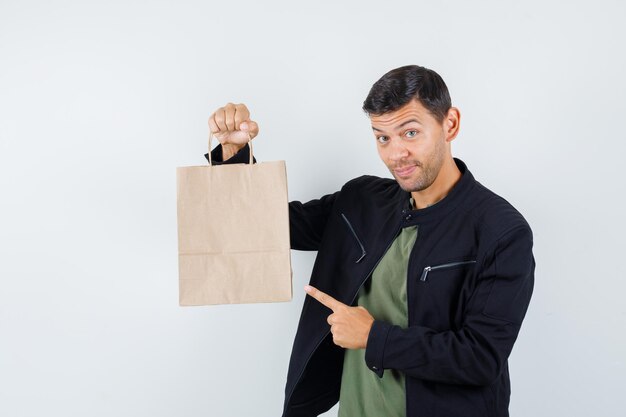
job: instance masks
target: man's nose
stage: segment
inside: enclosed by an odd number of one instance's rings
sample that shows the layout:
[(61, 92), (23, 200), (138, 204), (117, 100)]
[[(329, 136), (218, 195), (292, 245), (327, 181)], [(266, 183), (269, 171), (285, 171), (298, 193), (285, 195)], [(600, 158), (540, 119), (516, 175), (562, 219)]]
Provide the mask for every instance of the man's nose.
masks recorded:
[(409, 154), (408, 150), (406, 146), (400, 138), (393, 138), (390, 143), (391, 147), (390, 158), (394, 161), (402, 160), (402, 159), (406, 158)]

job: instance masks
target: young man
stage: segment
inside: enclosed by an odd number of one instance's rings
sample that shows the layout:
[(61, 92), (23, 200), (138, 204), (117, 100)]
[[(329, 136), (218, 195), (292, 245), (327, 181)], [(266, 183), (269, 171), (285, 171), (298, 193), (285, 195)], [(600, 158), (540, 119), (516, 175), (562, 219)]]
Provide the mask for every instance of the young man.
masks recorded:
[[(459, 132), (460, 112), (452, 106), (446, 85), (437, 72), (418, 66), (407, 66), (390, 71), (374, 84), (363, 106), (370, 119), (380, 157), (396, 180), (364, 176), (349, 181), (338, 191), (307, 203), (289, 202), (291, 245), (292, 249), (318, 251), (294, 343), (287, 379), (283, 417), (316, 416), (331, 408), (339, 399), (339, 417), (385, 416), (434, 417), (508, 416), (510, 389), (507, 361), (531, 298), (535, 267), (531, 229), (520, 213), (504, 200), (476, 181), (463, 161), (452, 157), (450, 145)], [(249, 157), (248, 138), (257, 136), (258, 128), (244, 105), (227, 104), (208, 119), (212, 131), (222, 144), (211, 152), (214, 163), (246, 163)]]

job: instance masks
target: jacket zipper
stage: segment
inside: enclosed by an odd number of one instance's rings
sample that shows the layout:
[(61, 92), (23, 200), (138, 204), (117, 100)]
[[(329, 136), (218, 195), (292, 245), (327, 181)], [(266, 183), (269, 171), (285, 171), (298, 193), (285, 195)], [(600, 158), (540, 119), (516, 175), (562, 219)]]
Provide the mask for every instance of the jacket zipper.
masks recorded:
[(371, 275), (378, 265), (395, 240), (401, 228), (402, 223), (398, 226), (394, 235), (390, 242), (388, 244), (382, 255), (371, 269), (369, 272), (362, 281), (356, 292), (352, 298), (352, 299), (349, 305), (351, 306), (357, 298), (358, 294), (370, 275)]
[[(407, 322), (408, 326), (411, 326), (411, 308), (410, 304), (412, 287), (413, 280), (409, 279), (411, 272), (411, 265), (413, 257), (412, 255), (416, 245), (418, 245), (418, 240), (420, 237), (420, 226), (419, 224), (415, 226), (416, 228), (416, 237), (412, 247), (409, 254), (407, 265), (406, 288), (406, 296), (407, 318)], [(405, 415), (408, 416), (409, 414), (409, 403), (412, 397), (407, 395), (405, 399)], [(407, 388), (410, 383), (409, 378), (405, 378), (405, 382), (404, 386), (405, 392), (409, 392)]]
[[(379, 260), (375, 264), (365, 278), (361, 283), (351, 301), (349, 305), (351, 306), (357, 298), (358, 294), (369, 276), (371, 275), (393, 243), (399, 232), (403, 223), (400, 223), (397, 228), (395, 233), (393, 237), (387, 246)], [(305, 362), (305, 364), (294, 384), (294, 386), (290, 393), (285, 405), (288, 406), (292, 395), (303, 374), (306, 367), (312, 356), (330, 332), (329, 329), (324, 335), (318, 342), (313, 350)], [(355, 237), (359, 243), (363, 251), (363, 254), (359, 260), (360, 261), (365, 255), (365, 250), (345, 215), (341, 213), (342, 216), (350, 228)]]
[(357, 259), (355, 263), (359, 263), (366, 255), (367, 254), (364, 247), (362, 243), (358, 237), (353, 227), (347, 218), (342, 212), (341, 215), (343, 219), (348, 226), (351, 232), (355, 238), (361, 249), (362, 253), (362, 255)]
[(429, 273), (429, 272), (441, 269), (449, 268), (468, 264), (475, 264), (477, 260), (469, 260), (471, 261), (466, 261), (454, 262), (433, 266), (429, 266), (425, 267), (420, 278), (420, 281), (425, 282)]

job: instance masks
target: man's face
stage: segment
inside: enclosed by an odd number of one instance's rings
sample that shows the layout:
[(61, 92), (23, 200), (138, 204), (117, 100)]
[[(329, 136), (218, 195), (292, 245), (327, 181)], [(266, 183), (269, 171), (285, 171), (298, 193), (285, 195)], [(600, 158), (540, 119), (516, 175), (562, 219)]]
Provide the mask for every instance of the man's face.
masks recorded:
[(450, 151), (443, 124), (438, 122), (436, 118), (417, 100), (413, 100), (397, 110), (380, 115), (369, 116), (376, 139), (378, 152), (381, 158), (403, 190), (410, 192), (423, 190), (429, 187), (436, 179), (447, 155)]

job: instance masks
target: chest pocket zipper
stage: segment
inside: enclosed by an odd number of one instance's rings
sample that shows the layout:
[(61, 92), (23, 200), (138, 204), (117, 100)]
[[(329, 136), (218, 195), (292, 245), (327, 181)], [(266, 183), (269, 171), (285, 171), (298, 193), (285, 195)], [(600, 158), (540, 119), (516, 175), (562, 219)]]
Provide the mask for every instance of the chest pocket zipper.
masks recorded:
[(434, 266), (429, 266), (425, 267), (420, 278), (420, 281), (425, 282), (429, 273), (429, 272), (438, 270), (443, 269), (455, 267), (463, 265), (475, 264), (477, 260), (472, 260), (468, 261), (453, 262)]
[(362, 253), (360, 257), (357, 259), (355, 263), (359, 263), (366, 255), (366, 252), (364, 247), (351, 224), (343, 213), (341, 213), (341, 215), (357, 242), (360, 247)]

